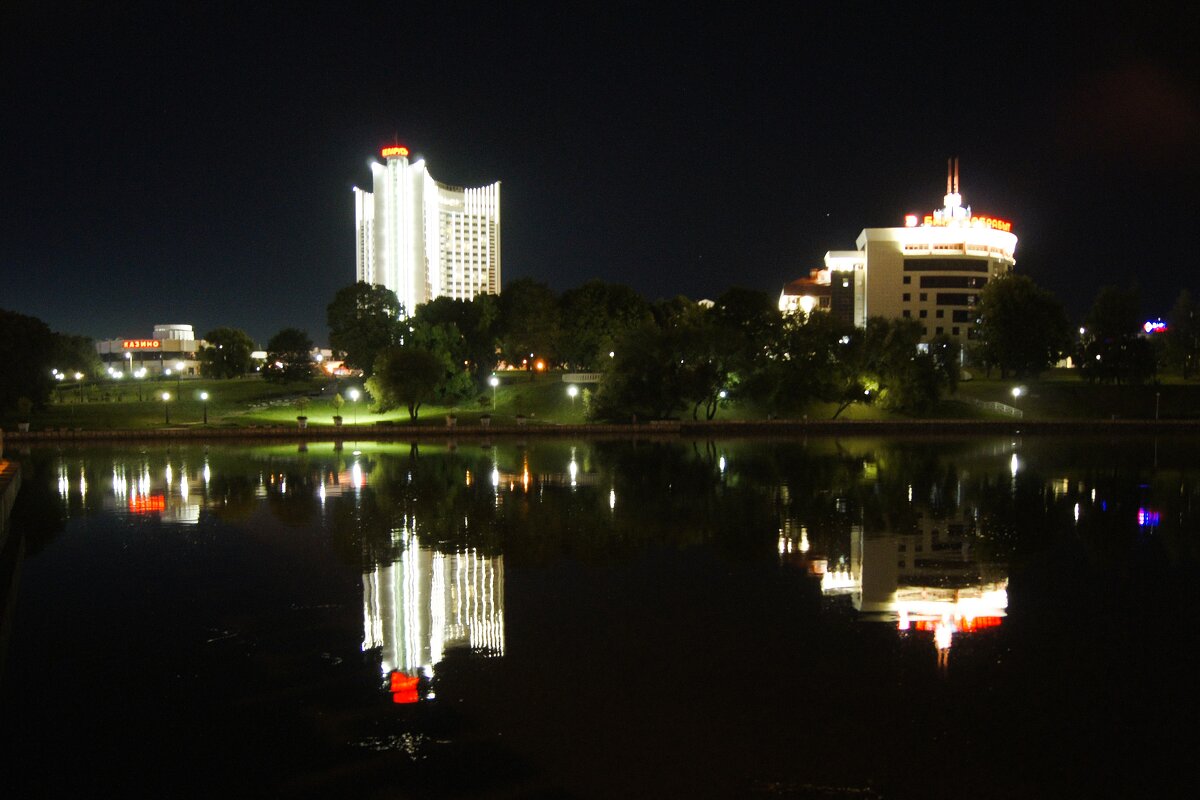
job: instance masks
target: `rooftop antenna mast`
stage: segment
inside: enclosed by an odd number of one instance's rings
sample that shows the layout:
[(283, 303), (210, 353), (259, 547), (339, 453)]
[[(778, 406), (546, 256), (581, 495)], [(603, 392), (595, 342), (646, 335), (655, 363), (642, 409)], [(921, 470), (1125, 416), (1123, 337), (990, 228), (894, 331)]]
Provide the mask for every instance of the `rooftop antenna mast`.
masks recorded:
[(960, 194), (959, 181), (959, 161), (958, 157), (954, 157), (954, 186), (953, 190), (955, 194)]

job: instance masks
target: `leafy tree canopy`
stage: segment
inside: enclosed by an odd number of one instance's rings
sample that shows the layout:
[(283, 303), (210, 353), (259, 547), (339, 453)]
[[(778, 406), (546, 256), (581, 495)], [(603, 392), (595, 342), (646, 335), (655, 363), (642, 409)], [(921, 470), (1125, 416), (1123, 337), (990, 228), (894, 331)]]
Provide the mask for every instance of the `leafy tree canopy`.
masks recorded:
[(1190, 378), (1200, 366), (1200, 312), (1190, 292), (1185, 289), (1179, 295), (1168, 317), (1168, 328), (1166, 334), (1166, 351), (1168, 362), (1180, 370), (1185, 379)]
[(286, 328), (275, 334), (269, 341), (267, 347), (267, 361), (262, 373), (265, 380), (280, 383), (308, 379), (312, 374), (312, 359), (311, 354), (313, 343), (305, 331), (294, 328)]
[(1155, 362), (1150, 342), (1138, 335), (1141, 331), (1140, 300), (1139, 292), (1135, 288), (1124, 289), (1108, 286), (1100, 289), (1085, 322), (1080, 367), (1086, 380), (1119, 384), (1144, 382), (1154, 374)]
[(1069, 348), (1071, 340), (1070, 325), (1062, 306), (1052, 294), (1038, 286), (1028, 276), (1011, 273), (992, 281), (981, 292), (978, 308), (980, 322), (975, 332), (979, 344), (976, 355), (987, 369), (999, 367), (1002, 379), (1012, 374), (1019, 376), (1034, 376), (1056, 363)]
[(453, 331), (447, 340), (448, 354), (453, 362), (465, 365), (477, 383), (482, 384), (482, 380), (495, 368), (497, 361), (497, 330), (500, 311), (499, 299), (495, 295), (481, 294), (470, 300), (442, 297), (418, 306), (412, 320), (414, 329), (424, 326), (447, 326)]
[(412, 420), (417, 420), (421, 405), (433, 399), (445, 381), (448, 365), (446, 358), (431, 350), (412, 344), (401, 346), (390, 346), (378, 355), (372, 377), (366, 381), (367, 389), (375, 399), (377, 411), (384, 412), (400, 406), (406, 407)]
[(518, 279), (505, 287), (499, 298), (500, 311), (498, 331), (503, 356), (512, 364), (518, 365), (529, 359), (531, 352), (534, 356), (555, 360), (554, 346), (559, 337), (560, 316), (557, 297), (546, 284), (528, 279)]
[(39, 407), (45, 404), (52, 388), (51, 363), (54, 353), (54, 341), (49, 327), (40, 319), (0, 309), (0, 410), (15, 409), (19, 398), (26, 397)]
[(560, 360), (574, 368), (589, 370), (599, 370), (608, 360), (608, 353), (614, 351), (616, 341), (626, 331), (649, 319), (649, 306), (644, 299), (629, 287), (592, 280), (577, 288), (564, 292), (559, 302), (560, 322), (558, 342), (555, 349)]
[(89, 376), (97, 376), (102, 372), (103, 366), (95, 348), (94, 340), (87, 336), (67, 334), (55, 332), (52, 336), (52, 367), (68, 374), (79, 372)]
[(330, 331), (330, 343), (334, 349), (344, 352), (347, 365), (360, 370), (369, 376), (379, 353), (389, 346), (400, 343), (407, 328), (404, 322), (405, 312), (395, 293), (383, 286), (359, 282), (339, 290), (327, 308), (327, 320)]
[(202, 376), (216, 378), (236, 378), (249, 371), (251, 364), (251, 354), (254, 349), (254, 342), (247, 333), (239, 329), (221, 327), (209, 331), (204, 337), (207, 346), (199, 353)]

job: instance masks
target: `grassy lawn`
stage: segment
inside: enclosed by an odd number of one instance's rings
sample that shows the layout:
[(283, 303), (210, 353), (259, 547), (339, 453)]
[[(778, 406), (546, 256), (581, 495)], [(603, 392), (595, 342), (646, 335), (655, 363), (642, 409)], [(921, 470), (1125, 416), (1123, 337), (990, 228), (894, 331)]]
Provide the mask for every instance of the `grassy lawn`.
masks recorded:
[[(404, 408), (376, 415), (365, 396), (356, 403), (349, 400), (350, 388), (361, 387), (359, 380), (320, 380), (278, 385), (253, 377), (230, 380), (185, 379), (148, 381), (140, 385), (126, 382), (60, 387), (49, 407), (32, 415), (32, 430), (75, 428), (94, 430), (163, 428), (170, 427), (201, 427), (206, 406), (199, 394), (208, 392), (208, 425), (215, 427), (294, 425), (302, 412), (313, 426), (333, 425), (333, 396), (340, 391), (346, 402), (340, 412), (346, 425), (413, 424)], [(961, 383), (956, 394), (942, 400), (927, 416), (933, 418), (974, 419), (1004, 419), (1005, 415), (981, 405), (992, 401), (1020, 409), (1028, 419), (1154, 419), (1156, 402), (1161, 419), (1200, 419), (1200, 384), (1171, 378), (1157, 385), (1135, 386), (1089, 385), (1071, 371), (1053, 371), (1032, 382), (979, 377)], [(559, 374), (501, 373), (494, 395), (490, 388), (458, 406), (423, 405), (415, 425), (443, 426), (447, 415), (454, 414), (461, 426), (478, 426), (481, 415), (491, 415), (495, 425), (510, 425), (522, 414), (529, 424), (584, 424), (587, 395), (597, 387), (583, 384), (573, 400)], [(904, 419), (903, 415), (873, 406), (851, 405), (838, 419), (857, 420)], [(721, 406), (715, 420), (762, 418), (763, 414), (749, 407)], [(813, 403), (807, 415), (812, 420), (830, 420), (837, 408), (832, 404)], [(15, 429), (17, 420), (11, 417), (0, 421), (0, 427)], [(1023, 390), (1017, 398), (1011, 392), (1018, 385)], [(160, 399), (163, 392), (171, 394), (166, 404)], [(689, 408), (680, 417), (691, 419)]]

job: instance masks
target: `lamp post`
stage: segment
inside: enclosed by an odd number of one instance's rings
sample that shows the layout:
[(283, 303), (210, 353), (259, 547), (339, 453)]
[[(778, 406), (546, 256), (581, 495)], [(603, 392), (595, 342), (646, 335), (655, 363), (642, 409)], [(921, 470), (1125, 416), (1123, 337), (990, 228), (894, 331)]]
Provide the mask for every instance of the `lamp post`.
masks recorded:
[(489, 383), (493, 390), (493, 412), (496, 408), (496, 394), (497, 388), (499, 384), (499, 380), (497, 376), (493, 375), (489, 379)]
[(1155, 418), (1156, 423), (1159, 419), (1160, 401), (1161, 393), (1156, 391)]
[(125, 351), (124, 355), (127, 362), (127, 369), (128, 373), (132, 376), (133, 372), (132, 367), (132, 352), (128, 351)]
[(179, 360), (176, 363), (177, 389), (177, 397), (181, 392), (181, 379), (183, 370), (185, 365), (183, 361)]
[(83, 402), (82, 389), (82, 380), (84, 376), (82, 372), (76, 372), (74, 375), (77, 385), (79, 401), (81, 403)]
[(201, 392), (200, 395), (203, 405), (203, 424), (206, 425), (208, 424), (207, 412), (207, 404), (209, 397), (208, 392)]
[(347, 392), (353, 404), (354, 414), (354, 425), (357, 426), (357, 402), (360, 397), (360, 391), (356, 388), (352, 388)]
[(165, 424), (170, 425), (169, 410), (170, 392), (162, 392), (161, 397), (164, 404), (164, 416)]
[(572, 409), (574, 409), (575, 403), (575, 399), (579, 392), (578, 387), (573, 384), (568, 386), (567, 391), (568, 396), (571, 398), (572, 405)]

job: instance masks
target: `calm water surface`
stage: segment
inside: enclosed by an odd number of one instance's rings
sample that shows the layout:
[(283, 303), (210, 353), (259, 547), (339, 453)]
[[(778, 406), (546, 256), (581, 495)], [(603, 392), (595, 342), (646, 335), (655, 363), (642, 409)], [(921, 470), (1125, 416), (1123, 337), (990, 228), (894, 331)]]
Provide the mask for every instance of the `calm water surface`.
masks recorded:
[(259, 446), (67, 446), (6, 453), (24, 463), (25, 477), (5, 551), (0, 773), (8, 796), (263, 793), (267, 796), (444, 797), (798, 797), (802, 798), (1196, 796), (1200, 500), (1199, 441), (1035, 438), (914, 440), (812, 438), (776, 441), (461, 443), (457, 446), (362, 443)]

